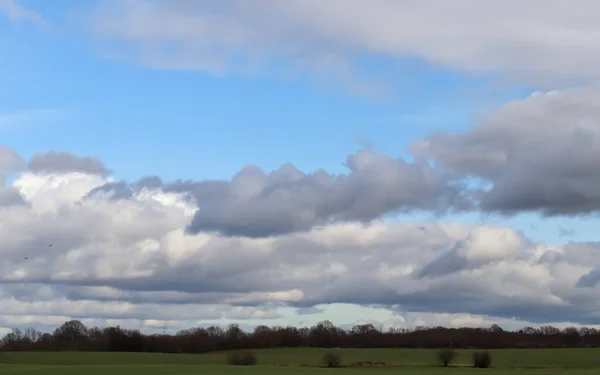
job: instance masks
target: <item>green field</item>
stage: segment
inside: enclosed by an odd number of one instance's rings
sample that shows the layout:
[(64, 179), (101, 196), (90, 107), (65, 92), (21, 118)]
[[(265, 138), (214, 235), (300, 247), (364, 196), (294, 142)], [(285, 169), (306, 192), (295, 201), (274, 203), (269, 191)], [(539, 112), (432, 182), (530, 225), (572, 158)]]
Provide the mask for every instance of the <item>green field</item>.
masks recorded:
[(104, 375), (171, 374), (175, 375), (194, 374), (288, 374), (328, 373), (361, 375), (362, 374), (388, 374), (400, 372), (407, 374), (461, 374), (487, 372), (498, 374), (555, 374), (559, 372), (566, 374), (598, 374), (600, 370), (600, 349), (548, 349), (498, 350), (492, 351), (493, 361), (493, 369), (474, 369), (469, 367), (472, 351), (461, 351), (452, 368), (440, 368), (436, 362), (436, 351), (412, 349), (338, 349), (346, 366), (360, 362), (381, 362), (381, 365), (372, 367), (347, 367), (339, 369), (319, 368), (320, 360), (326, 350), (322, 349), (303, 348), (301, 349), (273, 349), (256, 351), (260, 363), (256, 366), (245, 367), (225, 365), (226, 353), (216, 353), (196, 355), (179, 354), (123, 353), (93, 353), (83, 352), (39, 353), (26, 352), (0, 353), (0, 373), (5, 374), (35, 374), (54, 375), (65, 374)]

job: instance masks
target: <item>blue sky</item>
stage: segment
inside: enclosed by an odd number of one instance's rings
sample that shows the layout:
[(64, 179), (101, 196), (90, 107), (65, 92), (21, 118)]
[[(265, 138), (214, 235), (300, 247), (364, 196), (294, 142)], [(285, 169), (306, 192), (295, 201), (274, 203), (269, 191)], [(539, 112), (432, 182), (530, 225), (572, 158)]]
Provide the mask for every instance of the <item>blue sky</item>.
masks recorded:
[[(31, 7), (60, 24), (48, 30), (29, 24), (2, 20), (5, 50), (11, 57), (4, 62), (4, 80), (9, 88), (2, 97), (2, 112), (6, 115), (31, 113), (30, 126), (36, 126), (35, 136), (4, 125), (7, 142), (27, 157), (43, 148), (68, 149), (78, 153), (95, 155), (112, 167), (119, 178), (135, 179), (145, 175), (157, 174), (167, 179), (182, 178), (229, 178), (246, 163), (256, 164), (270, 171), (288, 161), (307, 171), (322, 168), (343, 173), (340, 163), (366, 140), (382, 152), (396, 156), (402, 155), (411, 140), (433, 130), (459, 130), (468, 126), (470, 112), (513, 98), (520, 98), (529, 93), (525, 90), (509, 88), (493, 93), (488, 80), (431, 67), (415, 59), (397, 62), (386, 58), (366, 56), (364, 74), (383, 75), (388, 83), (389, 93), (373, 98), (346, 92), (343, 88), (320, 89), (319, 83), (301, 76), (285, 78), (266, 75), (240, 75), (217, 76), (201, 71), (159, 70), (104, 58), (91, 38), (71, 16), (88, 2), (60, 2), (50, 8), (48, 3), (33, 2)], [(48, 116), (36, 115), (38, 111), (52, 111)], [(161, 149), (161, 159), (153, 157)], [(319, 149), (319, 154), (305, 151)]]
[[(500, 109), (511, 101), (528, 105), (532, 92), (575, 88), (586, 82), (593, 88), (598, 77), (593, 69), (582, 68), (587, 52), (576, 50), (571, 57), (552, 65), (547, 57), (563, 51), (545, 51), (547, 43), (536, 44), (524, 36), (521, 42), (530, 53), (520, 52), (511, 36), (503, 30), (487, 30), (485, 22), (469, 30), (460, 16), (435, 14), (450, 32), (428, 35), (422, 28), (413, 32), (421, 38), (390, 36), (361, 18), (360, 2), (355, 13), (348, 11), (331, 30), (326, 17), (340, 12), (337, 1), (321, 7), (323, 19), (307, 17), (300, 2), (290, 2), (290, 13), (268, 1), (257, 1), (257, 13), (233, 1), (230, 9), (223, 8), (223, 25), (208, 22), (198, 29), (192, 23), (214, 10), (208, 3), (194, 6), (182, 1), (199, 18), (188, 20), (186, 13), (161, 1), (126, 2), (110, 1), (5, 1), (40, 18), (12, 17), (0, 7), (0, 144), (13, 149), (27, 161), (37, 153), (52, 150), (97, 158), (112, 170), (111, 177), (132, 182), (146, 176), (159, 176), (165, 180), (185, 180), (230, 179), (246, 165), (256, 165), (268, 172), (288, 162), (307, 173), (322, 169), (335, 174), (346, 174), (345, 158), (366, 147), (380, 154), (412, 161), (410, 145), (433, 134), (471, 134), (472, 129), (489, 125), (501, 140), (498, 124), (509, 118), (504, 129), (529, 128), (532, 117), (542, 118), (546, 110)], [(475, 211), (437, 218), (431, 212), (387, 216), (387, 220), (404, 222), (423, 221), (497, 225), (523, 232), (532, 241), (556, 245), (597, 240), (597, 214), (594, 208), (581, 213), (577, 209), (548, 217), (525, 209), (513, 216)], [(267, 27), (260, 24), (260, 7), (273, 7), (296, 28), (275, 22)], [(514, 183), (514, 174), (531, 160), (523, 158), (506, 168), (506, 183)], [(473, 9), (488, 18), (517, 17), (482, 8)], [(226, 34), (229, 17), (237, 22), (240, 34)], [(449, 154), (443, 158), (433, 151), (438, 162), (453, 169)], [(476, 131), (463, 142), (476, 142), (480, 135)], [(205, 62), (215, 60), (220, 69), (207, 68)], [(180, 29), (168, 26), (177, 22), (191, 27)], [(557, 186), (566, 180), (558, 179), (544, 186)], [(424, 8), (415, 10), (414, 17), (423, 17)], [(345, 28), (345, 21), (363, 26)], [(401, 4), (389, 12), (401, 14)], [(456, 150), (467, 153), (470, 143)], [(472, 150), (483, 150), (476, 144)]]

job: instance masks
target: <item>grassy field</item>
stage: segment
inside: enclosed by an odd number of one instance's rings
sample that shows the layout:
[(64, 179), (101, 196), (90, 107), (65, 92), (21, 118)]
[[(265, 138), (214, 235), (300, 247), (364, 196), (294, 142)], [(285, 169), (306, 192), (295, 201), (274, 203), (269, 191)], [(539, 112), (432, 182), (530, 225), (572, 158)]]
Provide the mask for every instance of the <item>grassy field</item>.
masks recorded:
[(554, 374), (558, 373), (579, 375), (596, 374), (600, 373), (600, 349), (492, 350), (493, 362), (493, 369), (474, 369), (469, 367), (472, 351), (461, 351), (452, 368), (440, 368), (436, 361), (436, 351), (411, 349), (339, 349), (344, 365), (360, 362), (385, 362), (387, 366), (369, 367), (348, 367), (340, 369), (318, 368), (325, 349), (304, 348), (300, 349), (273, 349), (256, 351), (259, 362), (258, 366), (246, 367), (229, 366), (225, 364), (226, 353), (216, 353), (197, 355), (174, 354), (126, 353), (91, 353), (83, 352), (45, 353), (32, 353), (24, 352), (0, 354), (0, 373), (5, 374), (35, 374), (54, 375), (65, 374), (104, 375), (171, 374), (175, 375), (196, 374), (301, 374), (328, 373), (361, 375), (362, 374), (389, 374), (399, 372), (406, 374), (450, 374), (459, 375), (471, 373), (490, 372), (497, 374)]

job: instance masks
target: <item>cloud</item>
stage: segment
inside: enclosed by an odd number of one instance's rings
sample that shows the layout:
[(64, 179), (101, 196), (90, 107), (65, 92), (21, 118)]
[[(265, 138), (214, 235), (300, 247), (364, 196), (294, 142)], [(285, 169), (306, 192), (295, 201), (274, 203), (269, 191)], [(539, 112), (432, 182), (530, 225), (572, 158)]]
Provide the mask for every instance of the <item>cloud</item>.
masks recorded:
[(598, 81), (600, 56), (598, 45), (599, 4), (592, 0), (578, 0), (568, 8), (559, 0), (484, 2), (472, 0), (455, 0), (450, 7), (445, 0), (407, 1), (372, 0), (344, 1), (292, 0), (283, 2), (275, 0), (229, 1), (226, 6), (210, 2), (180, 1), (176, 2), (104, 0), (93, 12), (91, 24), (96, 35), (103, 40), (111, 42), (118, 54), (153, 67), (176, 69), (202, 69), (220, 74), (250, 65), (272, 70), (286, 64), (295, 69), (317, 69), (331, 62), (336, 66), (356, 68), (359, 59), (366, 54), (400, 59), (417, 57), (433, 65), (470, 73), (499, 73), (523, 82), (550, 85), (569, 84), (578, 81)]
[(432, 159), (438, 164), (464, 176), (480, 177), (492, 187), (481, 195), (481, 210), (511, 214), (526, 211), (538, 211), (546, 215), (568, 215), (596, 213), (600, 208), (600, 193), (597, 188), (600, 183), (600, 144), (598, 140), (600, 136), (600, 92), (592, 89), (579, 89), (534, 94), (523, 100), (512, 101), (486, 114), (479, 125), (464, 132), (455, 133), (441, 132), (431, 133), (428, 137), (414, 141), (411, 147), (416, 158)]
[[(532, 327), (540, 325), (532, 322), (508, 318), (500, 318), (482, 315), (466, 314), (428, 313), (416, 313), (406, 313), (402, 315), (402, 319), (398, 322), (398, 318), (393, 318), (383, 321), (383, 327), (392, 327), (397, 328), (423, 326), (430, 327), (435, 327), (439, 326), (448, 327), (475, 327), (488, 328), (493, 325), (496, 324), (507, 330), (517, 330), (526, 327)], [(582, 325), (570, 322), (549, 322), (546, 324), (562, 329), (569, 327), (581, 327)]]
[[(185, 230), (206, 202), (190, 199), (190, 193), (211, 195), (225, 187), (226, 194), (253, 194), (266, 182), (279, 181), (288, 174), (308, 178), (294, 170), (284, 168), (267, 176), (255, 172), (241, 185), (226, 181), (213, 190), (202, 183), (160, 183), (155, 179), (143, 180), (137, 188), (122, 184), (130, 192), (115, 200), (102, 188), (109, 184), (119, 184), (108, 177), (89, 173), (65, 171), (50, 173), (22, 172), (11, 185), (27, 204), (0, 206), (0, 247), (3, 263), (0, 324), (14, 317), (27, 316), (41, 325), (46, 316), (58, 320), (69, 317), (99, 321), (138, 322), (146, 327), (159, 326), (164, 319), (172, 327), (238, 319), (254, 324), (261, 322), (280, 322), (285, 314), (301, 320), (322, 316), (322, 306), (336, 303), (378, 307), (397, 317), (412, 314), (462, 314), (541, 323), (567, 321), (589, 324), (599, 324), (598, 290), (579, 280), (600, 267), (596, 243), (574, 243), (558, 246), (534, 243), (521, 233), (505, 227), (444, 222), (387, 223), (380, 220), (361, 222), (348, 215), (344, 220), (269, 237), (218, 234), (211, 231), (191, 232)], [(364, 155), (347, 162), (351, 167), (360, 170), (375, 162)], [(370, 189), (384, 195), (389, 190), (366, 184)], [(444, 260), (448, 253), (462, 261), (456, 264)], [(376, 194), (364, 189), (363, 194), (367, 200)], [(384, 162), (396, 167), (397, 161), (385, 158)], [(294, 194), (305, 191), (295, 186)], [(355, 179), (347, 175), (341, 181)]]
[[(229, 181), (179, 182), (168, 184), (163, 188), (170, 191), (187, 192), (193, 196), (200, 207), (188, 227), (189, 232), (213, 231), (226, 235), (261, 237), (307, 230), (316, 226), (335, 222), (355, 220), (367, 222), (391, 213), (401, 213), (416, 210), (426, 210), (442, 214), (452, 210), (463, 210), (471, 207), (469, 197), (462, 195), (460, 186), (454, 186), (452, 182), (437, 174), (429, 166), (408, 163), (402, 159), (396, 159), (367, 150), (362, 150), (347, 157), (346, 165), (350, 171), (345, 175), (332, 175), (322, 170), (307, 174), (297, 169), (292, 164), (286, 164), (269, 174), (255, 166), (246, 166)], [(161, 180), (148, 178), (133, 184), (113, 183), (93, 191), (90, 195), (110, 195), (117, 198), (127, 198), (144, 188), (162, 185)]]
[(3, 177), (24, 168), (26, 163), (24, 159), (13, 150), (7, 147), (0, 145), (0, 186), (3, 181)]
[(10, 20), (14, 22), (24, 20), (32, 22), (44, 27), (48, 26), (47, 22), (44, 19), (41, 14), (28, 9), (19, 4), (18, 0), (0, 0), (0, 14), (2, 14)]
[(0, 186), (0, 207), (4, 206), (8, 206), (26, 204), (26, 203), (19, 191), (11, 186)]
[[(386, 216), (424, 210), (438, 214), (474, 210), (507, 214), (534, 211), (547, 215), (596, 214), (600, 208), (599, 91), (591, 88), (538, 93), (485, 113), (475, 127), (459, 133), (435, 132), (411, 144), (414, 163), (363, 149), (347, 157), (348, 173), (337, 175), (321, 170), (305, 173), (288, 163), (271, 172), (246, 165), (231, 180), (166, 182), (155, 176), (132, 182), (114, 180), (101, 160), (55, 151), (35, 154), (28, 164), (15, 151), (0, 145), (0, 253), (3, 258), (0, 298), (0, 328), (22, 324), (55, 325), (69, 318), (83, 319), (86, 324), (125, 323), (153, 329), (172, 328), (243, 319), (246, 325), (290, 319), (321, 319), (333, 305), (361, 306), (389, 314), (376, 320), (389, 326), (428, 324), (472, 325), (573, 322), (590, 325), (599, 323), (600, 243), (539, 244), (509, 227), (442, 222), (386, 223)], [(361, 92), (378, 92), (378, 82), (362, 81), (360, 59), (366, 55), (400, 59), (416, 57), (437, 66), (467, 72), (518, 78), (527, 83), (561, 86), (578, 81), (598, 84), (600, 51), (596, 46), (597, 2), (582, 0), (568, 9), (558, 0), (492, 3), (459, 0), (450, 6), (444, 0), (393, 2), (384, 0), (320, 1), (231, 0), (228, 4), (186, 1), (101, 1), (92, 18), (95, 35), (112, 45), (114, 54), (147, 65), (168, 69), (199, 69), (222, 75), (230, 71), (305, 72), (322, 77), (330, 75)], [(8, 0), (0, 0), (0, 10), (13, 20), (24, 19), (44, 24), (43, 19)], [(0, 117), (0, 125), (30, 121), (48, 113), (14, 113)], [(470, 188), (472, 180), (483, 181), (477, 188)], [(4, 181), (18, 171), (15, 181)]]
[(80, 157), (69, 152), (64, 152), (50, 151), (43, 153), (36, 153), (31, 159), (28, 166), (31, 171), (36, 172), (54, 173), (59, 172), (79, 172), (98, 175), (104, 175), (110, 172), (101, 161), (93, 157)]

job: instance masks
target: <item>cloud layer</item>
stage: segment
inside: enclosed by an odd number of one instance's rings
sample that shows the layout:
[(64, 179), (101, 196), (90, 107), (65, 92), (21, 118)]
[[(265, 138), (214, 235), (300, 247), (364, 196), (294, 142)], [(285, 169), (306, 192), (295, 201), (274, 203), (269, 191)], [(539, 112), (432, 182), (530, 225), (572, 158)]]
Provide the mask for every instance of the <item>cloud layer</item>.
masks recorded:
[[(3, 253), (3, 315), (21, 314), (116, 319), (157, 319), (276, 318), (278, 314), (274, 307), (283, 304), (300, 308), (333, 302), (366, 305), (382, 305), (400, 311), (480, 314), (541, 322), (568, 320), (589, 323), (597, 322), (596, 289), (578, 287), (578, 277), (591, 273), (598, 262), (592, 257), (595, 244), (554, 247), (535, 244), (510, 228), (465, 225), (454, 223), (406, 223), (388, 224), (378, 221), (368, 225), (355, 222), (332, 224), (308, 231), (267, 238), (227, 237), (209, 233), (186, 234), (185, 228), (193, 217), (195, 206), (176, 193), (145, 189), (127, 199), (84, 198), (89, 191), (105, 182), (102, 178), (87, 174), (36, 175), (29, 172), (21, 175), (14, 183), (29, 204), (2, 208), (1, 246)], [(539, 316), (540, 308), (548, 313)], [(47, 201), (52, 191), (52, 202)]]
[[(12, 150), (0, 147), (0, 163), (5, 174), (21, 170), (16, 179), (0, 191), (0, 246), (3, 258), (1, 305), (4, 316), (61, 317), (66, 316), (96, 320), (143, 321), (148, 328), (163, 320), (188, 323), (222, 319), (277, 320), (297, 308), (299, 313), (311, 313), (313, 307), (339, 303), (386, 308), (394, 320), (414, 314), (454, 320), (461, 316), (474, 321), (514, 320), (538, 323), (569, 321), (585, 324), (598, 324), (600, 259), (596, 255), (599, 243), (572, 243), (562, 246), (534, 243), (522, 233), (506, 227), (439, 222), (396, 223), (383, 220), (386, 214), (420, 210), (442, 214), (451, 210), (482, 210), (506, 212), (538, 210), (550, 215), (598, 212), (596, 191), (598, 171), (596, 92), (589, 89), (536, 94), (488, 113), (477, 127), (458, 134), (435, 133), (413, 142), (414, 163), (363, 150), (347, 157), (348, 174), (334, 176), (324, 171), (305, 173), (288, 164), (270, 173), (247, 165), (229, 181), (165, 181), (152, 177), (131, 183), (113, 180), (100, 160), (56, 152), (37, 154), (27, 164)], [(468, 182), (473, 176), (487, 182), (475, 189)]]

